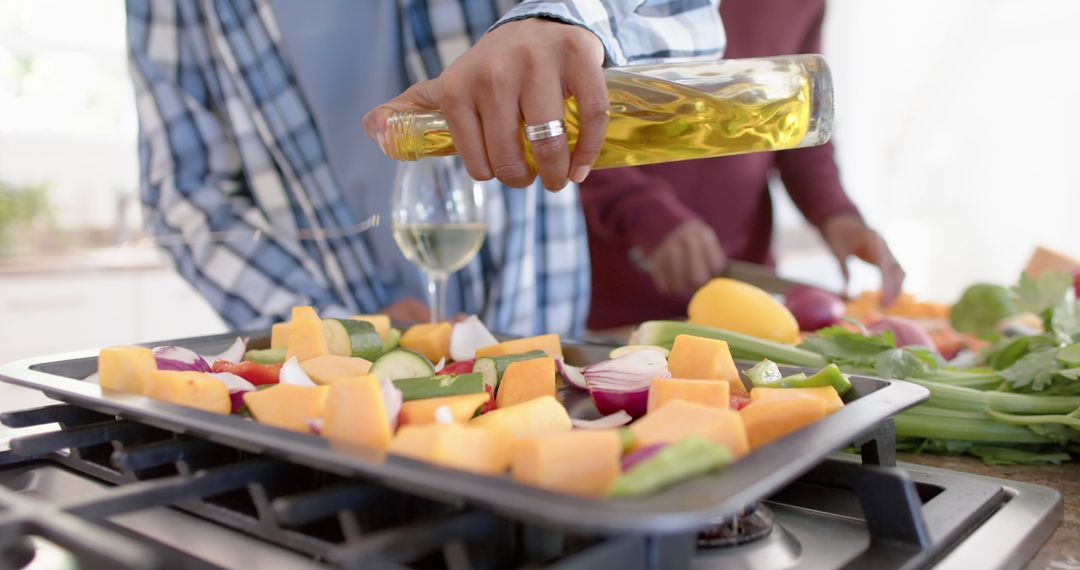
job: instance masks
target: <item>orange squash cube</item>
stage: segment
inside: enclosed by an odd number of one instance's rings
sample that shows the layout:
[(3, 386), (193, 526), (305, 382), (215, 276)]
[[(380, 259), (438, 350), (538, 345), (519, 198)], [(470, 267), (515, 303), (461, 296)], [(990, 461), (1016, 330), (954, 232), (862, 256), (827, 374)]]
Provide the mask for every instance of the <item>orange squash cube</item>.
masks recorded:
[(720, 382), (713, 380), (701, 380), (674, 378), (654, 378), (651, 382), (649, 389), (647, 410), (651, 412), (671, 400), (678, 399), (726, 409), (730, 407), (730, 385), (726, 382)]
[(502, 429), (516, 437), (526, 437), (550, 433), (568, 432), (573, 428), (569, 415), (564, 406), (551, 396), (543, 396), (519, 404), (490, 411), (472, 420), (471, 424), (494, 428)]
[(746, 454), (750, 447), (743, 421), (738, 412), (725, 408), (712, 407), (679, 399), (669, 401), (662, 406), (648, 413), (628, 427), (634, 435), (632, 450), (660, 443), (673, 443), (691, 435), (700, 435), (716, 443), (725, 445), (736, 459)]
[(289, 322), (280, 322), (272, 325), (271, 330), (271, 339), (270, 348), (287, 348), (289, 337)]
[(668, 358), (668, 367), (672, 376), (678, 378), (713, 379), (742, 384), (728, 345), (725, 341), (685, 335), (677, 335)]
[(292, 319), (289, 324), (288, 331), (288, 339), (286, 357), (287, 359), (295, 357), (300, 362), (320, 356), (330, 354), (323, 329), (322, 321), (312, 307), (306, 306), (292, 308)]
[(374, 376), (367, 375), (335, 383), (329, 386), (323, 418), (322, 436), (331, 440), (382, 451), (390, 447), (393, 435), (382, 394), (381, 381)]
[(563, 358), (560, 336), (553, 333), (542, 335), (510, 340), (480, 348), (476, 352), (476, 358), (520, 354), (526, 353), (535, 350), (541, 350), (550, 358)]
[(221, 414), (229, 414), (231, 410), (231, 402), (227, 387), (220, 381), (205, 373), (192, 371), (167, 371), (155, 370), (146, 375), (145, 395), (153, 399)]
[(300, 386), (288, 384), (279, 384), (268, 388), (245, 393), (243, 397), (244, 403), (258, 422), (280, 428), (305, 434), (312, 433), (307, 421), (323, 417), (329, 393), (329, 387)]
[(372, 363), (362, 358), (341, 356), (328, 354), (304, 360), (300, 363), (301, 367), (315, 383), (322, 385), (329, 385), (342, 380), (366, 375), (370, 370)]
[(825, 401), (819, 398), (798, 398), (782, 400), (759, 400), (751, 403), (738, 412), (744, 422), (751, 449), (755, 449), (800, 429), (823, 418), (826, 407)]
[(452, 325), (446, 321), (438, 323), (425, 323), (412, 326), (401, 336), (400, 347), (415, 351), (424, 356), (433, 363), (437, 363), (441, 359), (450, 359), (449, 349), (450, 337), (452, 330)]
[(390, 446), (389, 453), (429, 462), (446, 467), (490, 475), (502, 474), (510, 465), (512, 449), (512, 436), (505, 431), (470, 425), (429, 423), (420, 425), (410, 424), (401, 427)]
[(496, 395), (496, 403), (498, 408), (509, 407), (539, 397), (556, 395), (555, 363), (551, 357), (544, 357), (512, 362), (508, 365), (499, 383)]
[(453, 417), (455, 422), (464, 423), (472, 419), (478, 408), (490, 399), (490, 394), (486, 392), (413, 400), (404, 402), (399, 417), (399, 425), (406, 425), (432, 423), (436, 421), (435, 414), (437, 409), (443, 406), (447, 407)]
[(753, 388), (750, 393), (751, 402), (773, 400), (784, 400), (802, 398), (819, 398), (826, 403), (825, 413), (830, 414), (842, 408), (844, 404), (836, 390), (833, 386), (823, 386), (821, 387), (795, 388), (780, 388), (758, 387)]
[(515, 441), (511, 469), (512, 478), (517, 481), (550, 490), (587, 497), (601, 497), (620, 475), (621, 439), (616, 430), (577, 430), (570, 432), (535, 436)]
[(115, 346), (101, 349), (98, 359), (98, 367), (99, 383), (102, 388), (124, 392), (139, 394), (144, 394), (147, 379), (150, 373), (157, 370), (156, 361), (151, 349), (143, 347), (129, 346)]

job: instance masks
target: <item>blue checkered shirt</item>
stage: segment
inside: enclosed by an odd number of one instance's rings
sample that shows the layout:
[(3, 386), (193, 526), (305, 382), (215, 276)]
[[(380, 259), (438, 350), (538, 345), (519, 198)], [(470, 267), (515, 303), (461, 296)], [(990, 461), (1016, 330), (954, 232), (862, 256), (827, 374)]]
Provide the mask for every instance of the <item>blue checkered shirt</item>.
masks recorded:
[[(163, 246), (179, 271), (209, 302), (229, 325), (239, 328), (263, 327), (287, 317), (293, 305), (312, 305), (328, 316), (378, 311), (390, 297), (376, 272), (364, 233), (331, 232), (357, 224), (330, 169), (323, 144), (281, 43), (281, 34), (269, 4), (263, 0), (127, 0), (127, 36), (139, 121), (140, 182), (145, 224), (150, 234), (182, 237)], [(576, 187), (552, 194), (536, 184), (524, 190), (504, 189), (496, 194), (488, 221), (488, 235), (482, 252), (457, 275), (468, 311), (481, 314), (493, 330), (524, 335), (542, 332), (580, 333), (588, 307), (589, 285), (586, 233)], [(609, 64), (619, 65), (653, 58), (719, 54), (723, 41), (714, 0), (580, 0), (515, 2), (504, 0), (399, 0), (407, 70), (412, 81), (433, 77), (496, 23), (540, 15), (589, 28), (602, 40)], [(214, 239), (220, 235), (259, 235), (258, 239)]]

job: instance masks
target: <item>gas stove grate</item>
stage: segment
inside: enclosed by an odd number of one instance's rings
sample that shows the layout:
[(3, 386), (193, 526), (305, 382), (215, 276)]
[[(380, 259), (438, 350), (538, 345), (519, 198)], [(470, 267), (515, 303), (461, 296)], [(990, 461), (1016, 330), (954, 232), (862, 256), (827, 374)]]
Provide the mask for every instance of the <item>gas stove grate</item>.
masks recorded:
[(236, 449), (66, 405), (3, 414), (2, 423), (14, 428), (58, 422), (62, 430), (14, 439), (10, 451), (0, 453), (0, 468), (10, 468), (46, 459), (114, 485), (105, 492), (57, 505), (45, 506), (40, 502), (0, 488), (0, 549), (17, 547), (20, 536), (39, 535), (72, 552), (91, 567), (126, 568), (169, 567), (169, 559), (143, 545), (95, 524), (120, 514), (169, 505), (340, 568), (411, 567), (498, 568), (524, 565), (571, 569), (615, 565), (629, 569), (645, 567), (646, 538), (612, 538), (597, 536), (572, 536), (457, 504), (432, 501), (355, 478), (345, 478), (307, 467), (254, 455)]

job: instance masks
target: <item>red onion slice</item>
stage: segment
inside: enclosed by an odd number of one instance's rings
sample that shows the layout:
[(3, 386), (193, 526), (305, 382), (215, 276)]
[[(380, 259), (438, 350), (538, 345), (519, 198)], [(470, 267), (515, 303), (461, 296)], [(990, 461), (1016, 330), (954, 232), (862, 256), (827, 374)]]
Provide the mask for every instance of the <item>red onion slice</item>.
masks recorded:
[(301, 367), (297, 359), (294, 357), (289, 359), (283, 364), (279, 374), (279, 384), (290, 384), (300, 386), (317, 386)]
[(193, 351), (182, 347), (167, 345), (153, 348), (152, 352), (155, 358), (158, 370), (195, 371), (209, 373), (211, 372), (211, 368), (201, 356)]
[(631, 422), (633, 418), (624, 410), (619, 410), (618, 412), (595, 419), (591, 420), (575, 419), (571, 420), (573, 427), (581, 429), (610, 429), (622, 426)]
[(566, 363), (562, 358), (556, 358), (555, 362), (558, 373), (570, 384), (580, 389), (586, 390), (587, 388), (585, 377), (580, 368)]
[(211, 367), (218, 360), (222, 360), (230, 362), (241, 362), (245, 353), (248, 339), (237, 337), (233, 343), (224, 351), (219, 354), (212, 356), (201, 356)]
[(666, 443), (658, 443), (644, 447), (624, 456), (621, 461), (622, 471), (625, 472), (629, 470), (639, 463), (651, 457), (669, 444)]

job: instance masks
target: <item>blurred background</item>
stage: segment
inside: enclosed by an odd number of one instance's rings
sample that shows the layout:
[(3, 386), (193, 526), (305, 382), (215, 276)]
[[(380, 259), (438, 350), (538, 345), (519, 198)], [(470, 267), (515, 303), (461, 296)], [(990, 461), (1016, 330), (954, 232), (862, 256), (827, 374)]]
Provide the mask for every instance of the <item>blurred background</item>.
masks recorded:
[[(1073, 236), (1080, 213), (1080, 174), (1077, 170), (1080, 82), (1070, 54), (1080, 53), (1080, 37), (1071, 28), (1080, 18), (1080, 2), (1069, 0), (1004, 0), (900, 1), (830, 0), (824, 51), (832, 66), (837, 90), (838, 125), (834, 137), (847, 190), (892, 247), (908, 272), (907, 291), (925, 299), (951, 303), (970, 282), (1013, 283), (1038, 243), (1080, 258), (1080, 240)], [(0, 362), (22, 357), (104, 345), (221, 332), (225, 325), (152, 248), (127, 246), (138, 234), (136, 119), (125, 60), (123, 3), (119, 0), (0, 0), (0, 324)], [(838, 287), (840, 272), (816, 235), (777, 187), (777, 245), (781, 274)], [(875, 270), (854, 265), (852, 291), (877, 288)]]

